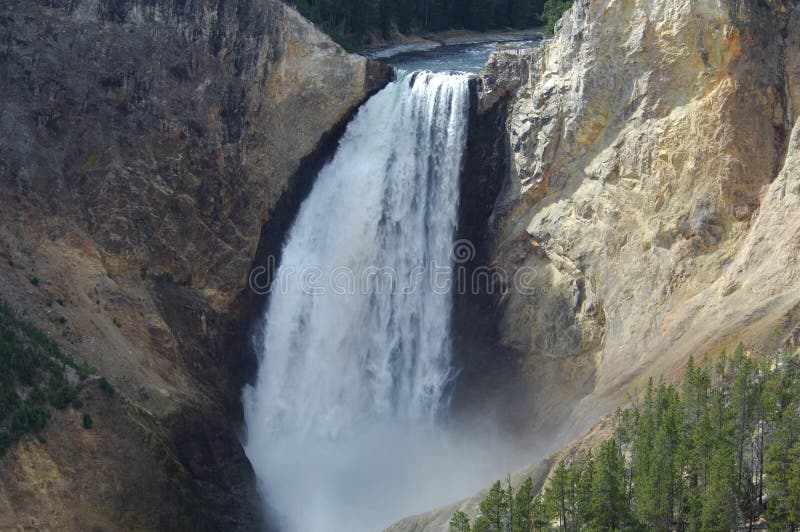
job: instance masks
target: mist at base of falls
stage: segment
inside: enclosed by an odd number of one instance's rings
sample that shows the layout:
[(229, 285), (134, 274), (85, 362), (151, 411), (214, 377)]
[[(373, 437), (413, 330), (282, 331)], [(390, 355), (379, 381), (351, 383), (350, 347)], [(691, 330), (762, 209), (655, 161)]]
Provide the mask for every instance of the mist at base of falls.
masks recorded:
[(254, 462), (254, 467), (269, 473), (269, 478), (260, 487), (278, 519), (277, 528), (282, 531), (377, 532), (405, 517), (435, 509), (474, 494), (507, 472), (512, 472), (521, 465), (520, 453), (497, 432), (490, 430), (463, 432), (421, 425), (402, 425), (386, 424), (362, 428), (338, 440), (300, 443), (292, 440), (275, 441), (269, 454), (262, 457), (263, 462)]
[(247, 431), (244, 449), (254, 468), (265, 503), (278, 518), (277, 528), (286, 532), (374, 532), (407, 515), (423, 512), (473, 493), (515, 463), (513, 452), (492, 439), (493, 430), (476, 430), (466, 434), (448, 428), (449, 401), (454, 381), (450, 334), (452, 305), (453, 243), (458, 217), (459, 179), (467, 135), (469, 98), (467, 74), (419, 72), (403, 75), (365, 103), (349, 125), (332, 160), (320, 172), (287, 237), (258, 339), (259, 365), (256, 383), (244, 389), (243, 400)]

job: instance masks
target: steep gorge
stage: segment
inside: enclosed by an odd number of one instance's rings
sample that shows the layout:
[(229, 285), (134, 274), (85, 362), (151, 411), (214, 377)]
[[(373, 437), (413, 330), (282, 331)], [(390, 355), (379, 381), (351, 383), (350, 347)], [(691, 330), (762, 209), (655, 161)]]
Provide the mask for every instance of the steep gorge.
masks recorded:
[[(116, 1), (42, 3), (18, 0), (6, 4), (0, 16), (0, 131), (0, 298), (59, 341), (64, 350), (95, 365), (122, 393), (100, 412), (91, 433), (80, 430), (75, 412), (57, 413), (46, 429), (46, 443), (28, 437), (0, 460), (0, 526), (91, 528), (253, 528), (257, 520), (250, 471), (231, 423), (241, 414), (238, 398), (247, 362), (249, 318), (261, 308), (263, 299), (247, 290), (247, 272), (277, 249), (301, 199), (354, 109), (388, 80), (387, 69), (346, 53), (279, 1), (229, 3)], [(800, 322), (800, 215), (796, 209), (800, 192), (800, 9), (794, 0), (710, 1), (578, 0), (557, 28), (556, 36), (538, 51), (498, 51), (473, 85), (473, 109), (462, 186), (459, 235), (478, 245), (473, 266), (492, 265), (511, 275), (526, 266), (538, 272), (526, 294), (507, 284), (456, 301), (454, 353), (462, 368), (453, 404), (464, 421), (474, 412), (493, 418), (531, 445), (531, 461), (571, 441), (650, 376), (673, 375), (687, 357), (743, 340), (758, 346), (783, 337)], [(441, 529), (450, 510), (401, 523), (398, 529)], [(546, 462), (532, 466), (541, 478), (548, 472)]]

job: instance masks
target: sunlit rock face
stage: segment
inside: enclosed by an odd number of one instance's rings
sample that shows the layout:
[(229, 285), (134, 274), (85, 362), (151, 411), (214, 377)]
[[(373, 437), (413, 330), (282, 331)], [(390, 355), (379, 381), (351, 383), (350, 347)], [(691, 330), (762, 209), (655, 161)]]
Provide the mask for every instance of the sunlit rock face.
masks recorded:
[(464, 388), (471, 404), (504, 418), (520, 433), (552, 428), (564, 438), (573, 436), (639, 386), (646, 376), (668, 375), (690, 355), (718, 349), (737, 339), (758, 343), (796, 323), (800, 298), (797, 257), (797, 187), (788, 183), (797, 177), (797, 118), (800, 107), (800, 7), (793, 1), (747, 2), (577, 1), (559, 24), (554, 38), (532, 53), (496, 52), (480, 75), (478, 113), (488, 117), (501, 106), (508, 117), (500, 129), (509, 150), (496, 172), (504, 181), (487, 229), (486, 262), (509, 271), (531, 265), (538, 272), (525, 294), (511, 285), (508, 293), (494, 300), (496, 326), (481, 355), (504, 360), (492, 383), (466, 368)]
[[(501, 180), (499, 196), (482, 232), (470, 226), (481, 245), (479, 263), (502, 269), (508, 278), (525, 265), (537, 270), (523, 290), (509, 282), (505, 291), (457, 301), (454, 332), (463, 369), (454, 401), (460, 414), (476, 410), (496, 419), (529, 443), (531, 466), (512, 477), (512, 484), (530, 474), (538, 486), (554, 461), (537, 462), (549, 451), (556, 451), (643, 386), (647, 376), (672, 378), (689, 355), (717, 351), (740, 340), (757, 347), (772, 347), (800, 322), (800, 182), (800, 6), (797, 2), (578, 0), (557, 26), (555, 36), (536, 51), (496, 51), (480, 75), (471, 137), (490, 138), (484, 129), (494, 127), (501, 140), (472, 159), (466, 171), (475, 194), (491, 175)], [(480, 494), (452, 506), (401, 521), (390, 530), (445, 530), (455, 508), (477, 516)]]
[[(33, 515), (43, 527), (87, 529), (86, 508), (125, 519), (111, 519), (102, 527), (195, 528), (197, 522), (214, 529), (255, 526), (238, 518), (250, 503), (242, 486), (252, 480), (235, 432), (241, 383), (239, 351), (231, 340), (247, 338), (241, 301), (259, 241), (265, 239), (276, 216), (287, 216), (292, 206), (274, 209), (294, 188), (296, 175), (318, 155), (320, 144), (331, 144), (355, 108), (388, 80), (388, 69), (346, 53), (293, 10), (274, 0), (229, 2), (101, 1), (42, 2), (13, 0), (0, 7), (0, 181), (0, 297), (58, 341), (66, 352), (97, 367), (133, 405), (137, 422), (117, 424), (121, 431), (142, 429), (142, 456), (127, 459), (131, 467), (104, 457), (116, 451), (111, 437), (93, 453), (51, 453), (49, 469), (62, 478), (66, 490), (48, 492), (39, 485), (33, 466), (2, 485), (0, 495), (4, 526), (22, 526)], [(86, 482), (90, 489), (79, 489), (81, 472), (96, 470), (99, 464), (110, 484)], [(175, 482), (139, 482), (140, 471), (150, 468)], [(46, 445), (74, 445), (75, 439), (54, 432)], [(87, 461), (74, 464), (65, 455)]]

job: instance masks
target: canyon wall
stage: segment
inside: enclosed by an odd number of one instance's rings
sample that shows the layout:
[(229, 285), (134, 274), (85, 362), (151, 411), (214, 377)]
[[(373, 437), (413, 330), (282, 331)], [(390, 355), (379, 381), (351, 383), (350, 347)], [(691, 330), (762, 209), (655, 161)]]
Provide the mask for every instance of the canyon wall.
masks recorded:
[(252, 503), (252, 475), (235, 434), (243, 370), (247, 365), (248, 312), (258, 311), (260, 300), (247, 291), (250, 265), (276, 251), (302, 190), (356, 107), (389, 79), (388, 68), (347, 53), (290, 8), (275, 0), (226, 2), (117, 0), (54, 1), (12, 0), (0, 8), (0, 266), (0, 295), (17, 313), (55, 339), (65, 352), (96, 367), (120, 392), (102, 406), (91, 431), (82, 430), (77, 412), (55, 412), (40, 440), (25, 437), (0, 459), (0, 526), (72, 529), (157, 528), (252, 529), (259, 517)]
[[(457, 342), (467, 346), (455, 402), (460, 409), (485, 413), (530, 443), (532, 461), (560, 448), (643, 387), (648, 377), (673, 379), (690, 354), (716, 353), (740, 340), (756, 348), (771, 348), (792, 334), (800, 320), (800, 6), (795, 0), (738, 1), (734, 0), (578, 0), (557, 25), (555, 36), (536, 51), (497, 51), (478, 77), (477, 134), (501, 114), (506, 117), (498, 133), (503, 145), (466, 169), (468, 174), (493, 175), (503, 183), (483, 237), (484, 264), (504, 270), (507, 281), (497, 280), (495, 293), (462, 300), (456, 310)], [(394, 530), (444, 530), (453, 508), (401, 522)], [(525, 265), (535, 271), (520, 287), (509, 280)], [(476, 499), (458, 504), (475, 516)], [(488, 329), (473, 325), (480, 315), (490, 322)], [(526, 471), (548, 471), (541, 463)]]
[[(739, 338), (755, 342), (795, 325), (800, 297), (795, 254), (798, 237), (791, 212), (796, 144), (795, 122), (800, 108), (800, 9), (795, 2), (649, 2), (627, 0), (579, 2), (562, 19), (555, 37), (534, 53), (497, 52), (480, 76), (480, 108), (505, 105), (507, 116), (503, 131), (509, 150), (501, 170), (502, 190), (488, 222), (488, 262), (512, 274), (523, 265), (536, 271), (523, 288), (510, 283), (502, 297), (495, 298), (497, 343), (517, 354), (517, 368), (551, 403), (562, 403), (557, 380), (563, 379), (566, 394), (587, 396), (578, 409), (580, 430), (632, 390), (644, 375), (668, 375), (691, 353), (700, 354)], [(550, 416), (538, 397), (540, 416), (531, 423), (545, 423)]]

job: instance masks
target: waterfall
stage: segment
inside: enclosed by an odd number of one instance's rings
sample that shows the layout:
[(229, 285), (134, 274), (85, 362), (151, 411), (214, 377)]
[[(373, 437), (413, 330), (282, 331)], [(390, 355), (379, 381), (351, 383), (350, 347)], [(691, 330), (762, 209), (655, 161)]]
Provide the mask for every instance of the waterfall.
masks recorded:
[(451, 247), (456, 227), (460, 169), (466, 138), (469, 98), (466, 74), (405, 73), (363, 105), (347, 129), (332, 160), (321, 171), (287, 237), (259, 337), (260, 363), (255, 386), (245, 388), (246, 453), (254, 468), (265, 498), (282, 518), (281, 528), (292, 532), (375, 531), (410, 510), (423, 511), (432, 503), (412, 479), (411, 470), (431, 459), (431, 447), (444, 449), (438, 423), (446, 413), (452, 372), (450, 364)]

